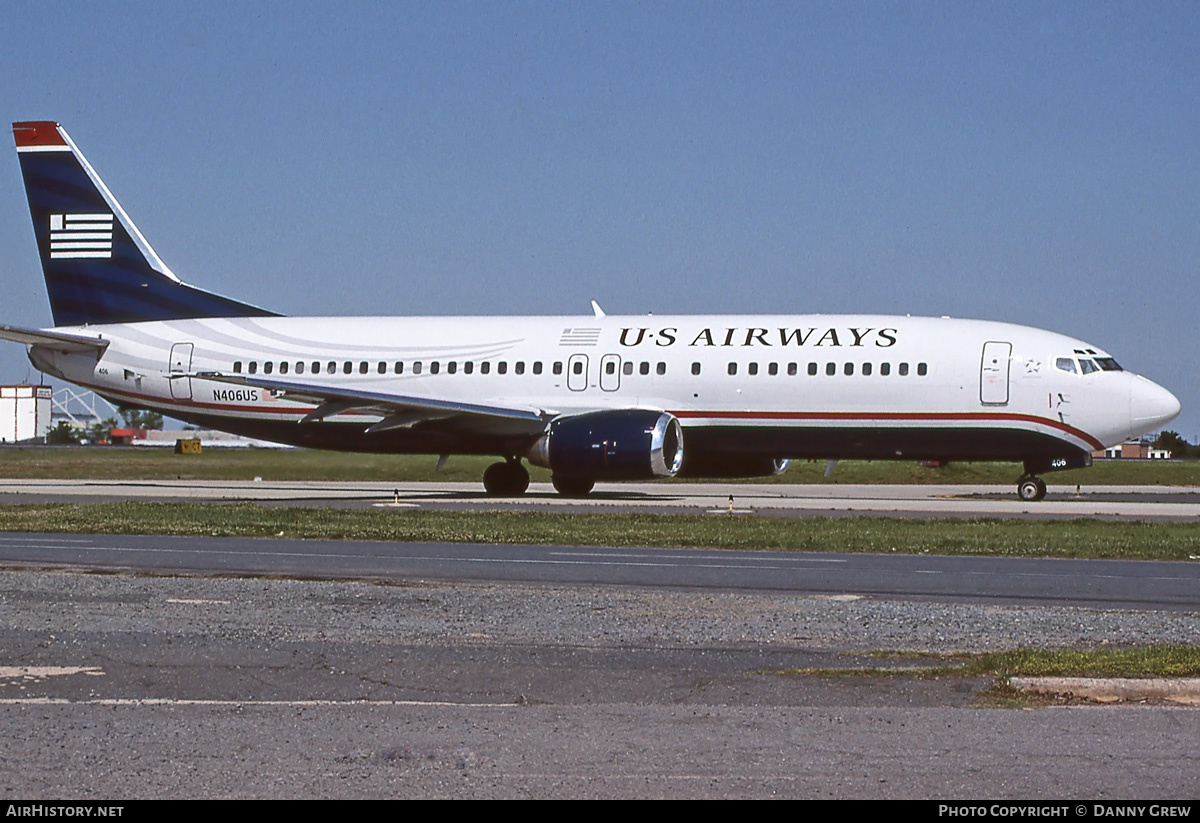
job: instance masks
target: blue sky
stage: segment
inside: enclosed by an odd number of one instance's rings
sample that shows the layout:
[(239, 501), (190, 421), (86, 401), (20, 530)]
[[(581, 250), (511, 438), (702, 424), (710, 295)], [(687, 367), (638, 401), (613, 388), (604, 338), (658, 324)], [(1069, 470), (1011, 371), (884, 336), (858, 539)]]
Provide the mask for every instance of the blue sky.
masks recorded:
[[(0, 39), (0, 108), (8, 120), (60, 120), (173, 271), (191, 283), (291, 314), (585, 314), (594, 298), (610, 313), (835, 312), (908, 313), (997, 319), (1052, 329), (1087, 339), (1178, 394), (1185, 412), (1172, 428), (1200, 440), (1200, 389), (1195, 378), (1200, 308), (1200, 7), (1193, 3), (526, 3), (8, 3)], [(14, 152), (0, 167), (0, 273), (7, 288), (0, 323), (51, 324)], [(32, 375), (19, 345), (0, 346), (0, 383)]]

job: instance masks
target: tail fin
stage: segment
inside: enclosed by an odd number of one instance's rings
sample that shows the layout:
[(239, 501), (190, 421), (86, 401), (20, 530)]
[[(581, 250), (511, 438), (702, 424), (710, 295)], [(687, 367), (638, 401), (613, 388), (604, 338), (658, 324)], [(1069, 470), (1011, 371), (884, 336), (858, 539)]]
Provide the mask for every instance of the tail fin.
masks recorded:
[(12, 125), (55, 325), (66, 326), (209, 317), (270, 316), (274, 313), (190, 286), (179, 280), (161, 260), (59, 124), (53, 122), (19, 122)]

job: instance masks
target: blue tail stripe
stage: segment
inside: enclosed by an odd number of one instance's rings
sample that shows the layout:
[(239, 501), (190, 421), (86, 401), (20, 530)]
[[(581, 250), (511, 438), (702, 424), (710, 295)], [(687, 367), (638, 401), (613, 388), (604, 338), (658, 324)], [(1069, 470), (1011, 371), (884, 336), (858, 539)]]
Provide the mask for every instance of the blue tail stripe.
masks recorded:
[[(271, 316), (271, 312), (184, 284), (156, 269), (122, 222), (119, 206), (109, 203), (87, 173), (74, 151), (28, 151), (18, 153), (54, 321), (57, 326), (116, 323), (208, 317)], [(64, 256), (62, 243), (71, 240), (59, 233), (57, 256), (52, 256), (52, 218), (61, 233), (63, 220), (79, 214), (112, 214), (111, 250), (104, 247), (105, 257), (88, 258)]]
[(67, 212), (103, 210), (108, 211), (108, 206), (102, 201), (98, 203), (87, 197), (88, 193), (69, 181), (65, 181), (44, 175), (26, 175), (26, 186), (30, 188), (37, 187), (41, 196), (37, 205), (50, 212), (59, 211)]

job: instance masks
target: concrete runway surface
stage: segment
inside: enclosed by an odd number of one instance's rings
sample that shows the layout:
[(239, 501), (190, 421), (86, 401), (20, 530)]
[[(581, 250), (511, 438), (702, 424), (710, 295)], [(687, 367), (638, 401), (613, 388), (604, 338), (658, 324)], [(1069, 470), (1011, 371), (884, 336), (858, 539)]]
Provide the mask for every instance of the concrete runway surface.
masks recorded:
[(801, 485), (729, 483), (642, 483), (604, 484), (586, 498), (563, 498), (547, 484), (532, 484), (528, 494), (519, 498), (488, 498), (477, 483), (413, 483), (399, 484), (311, 481), (200, 481), (4, 480), (0, 482), (0, 502), (127, 500), (131, 499), (208, 501), (245, 500), (267, 503), (335, 506), (400, 505), (422, 507), (581, 511), (659, 511), (722, 514), (732, 508), (738, 512), (757, 512), (774, 516), (878, 514), (915, 517), (1009, 517), (1064, 518), (1087, 517), (1154, 519), (1200, 519), (1200, 490), (1189, 487), (1139, 486), (1098, 486), (1078, 490), (1073, 486), (1050, 486), (1048, 499), (1034, 504), (1018, 500), (1012, 488), (1005, 486), (865, 485)]

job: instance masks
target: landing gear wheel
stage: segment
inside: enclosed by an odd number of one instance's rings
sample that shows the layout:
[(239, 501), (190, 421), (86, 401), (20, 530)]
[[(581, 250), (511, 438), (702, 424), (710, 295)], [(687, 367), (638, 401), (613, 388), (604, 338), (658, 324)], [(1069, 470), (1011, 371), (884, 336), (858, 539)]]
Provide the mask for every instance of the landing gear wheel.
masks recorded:
[(590, 478), (578, 477), (566, 477), (552, 474), (552, 483), (556, 491), (561, 495), (568, 497), (584, 497), (594, 488), (595, 481)]
[(1031, 502), (1036, 502), (1044, 499), (1047, 492), (1047, 488), (1045, 483), (1041, 478), (1035, 477), (1026, 477), (1019, 480), (1017, 491), (1019, 497), (1022, 501)]
[(509, 461), (493, 464), (486, 469), (483, 476), (483, 482), (486, 493), (491, 496), (503, 496), (514, 497), (523, 495), (529, 487), (529, 474), (519, 461)]

